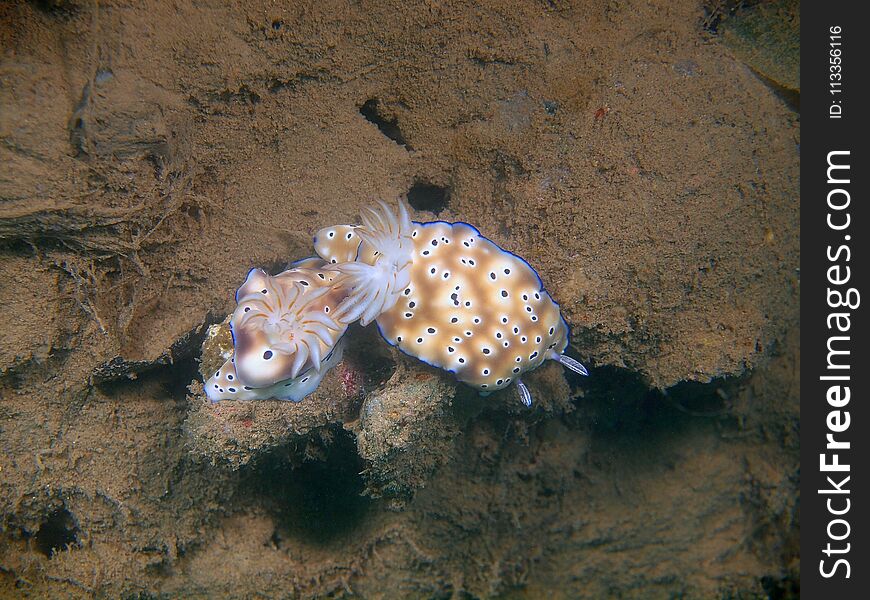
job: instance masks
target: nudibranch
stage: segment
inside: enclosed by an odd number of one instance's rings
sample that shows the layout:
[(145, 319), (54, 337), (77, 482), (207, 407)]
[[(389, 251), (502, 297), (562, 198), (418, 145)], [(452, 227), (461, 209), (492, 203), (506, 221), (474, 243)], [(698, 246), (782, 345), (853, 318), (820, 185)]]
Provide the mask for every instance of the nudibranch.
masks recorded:
[(360, 320), (361, 325), (366, 326), (377, 317), (394, 307), (403, 291), (410, 283), (414, 254), (413, 226), (406, 207), (400, 202), (398, 215), (393, 214), (383, 202), (380, 210), (364, 208), (361, 215), (362, 225), (357, 227), (345, 225), (326, 228), (318, 232), (314, 239), (315, 251), (337, 271), (347, 277), (347, 284), (351, 289), (348, 297), (339, 308), (340, 318), (350, 321)]
[(340, 338), (331, 351), (325, 356), (318, 369), (312, 368), (297, 376), (264, 388), (255, 388), (241, 383), (232, 359), (228, 360), (205, 384), (205, 392), (210, 401), (215, 402), (222, 400), (266, 400), (271, 399), (286, 400), (297, 402), (316, 390), (326, 373), (342, 360), (345, 343), (344, 338)]
[(337, 316), (339, 306), (346, 300), (351, 289), (342, 283), (344, 276), (319, 260), (309, 259), (275, 276), (270, 276), (261, 269), (252, 269), (236, 294), (237, 306), (230, 320), (234, 348), (233, 356), (204, 384), (209, 400), (272, 398), (298, 400), (315, 388), (325, 372), (340, 359), (341, 353), (336, 347), (350, 322)]
[(516, 384), (522, 401), (529, 406), (532, 397), (520, 376), (551, 359), (580, 374), (589, 375), (583, 364), (563, 354), (568, 344), (569, 330), (556, 302), (547, 293), (537, 272), (522, 258), (501, 248), (467, 223), (411, 222), (405, 204), (400, 202), (398, 215), (381, 201), (379, 208), (364, 211), (361, 226), (342, 225), (324, 228), (315, 235), (315, 251), (346, 279), (343, 283), (351, 289), (337, 311), (349, 319), (359, 318), (363, 325), (374, 319), (384, 340), (410, 355), (454, 374), (457, 379), (485, 394)]

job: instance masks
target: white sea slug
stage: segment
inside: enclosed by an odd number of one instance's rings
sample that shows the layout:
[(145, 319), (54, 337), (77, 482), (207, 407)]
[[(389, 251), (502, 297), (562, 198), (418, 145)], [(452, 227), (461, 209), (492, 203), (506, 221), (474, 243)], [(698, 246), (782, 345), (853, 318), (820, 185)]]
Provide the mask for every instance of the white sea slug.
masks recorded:
[(336, 317), (337, 307), (347, 298), (350, 288), (341, 283), (344, 276), (318, 261), (305, 260), (301, 265), (274, 276), (270, 276), (260, 269), (250, 271), (245, 282), (236, 293), (237, 306), (230, 320), (234, 347), (233, 356), (204, 385), (210, 400), (275, 398), (299, 400), (316, 387), (326, 370), (340, 360), (341, 352), (334, 350), (350, 322)]
[(340, 338), (332, 350), (325, 356), (318, 369), (312, 368), (294, 377), (263, 388), (255, 388), (241, 383), (239, 379), (232, 359), (228, 360), (205, 384), (205, 391), (208, 398), (213, 402), (217, 402), (221, 400), (266, 400), (271, 399), (286, 400), (297, 402), (316, 390), (326, 373), (342, 360), (345, 343), (344, 338)]
[[(519, 257), (499, 247), (467, 223), (412, 222), (402, 202), (397, 215), (382, 202), (378, 209), (368, 209), (362, 216), (362, 226), (332, 226), (317, 232), (314, 248), (324, 260), (335, 261), (334, 269), (348, 277), (344, 284), (353, 288), (337, 311), (352, 318), (360, 315), (363, 326), (374, 318), (385, 341), (427, 363), (454, 373), (457, 379), (486, 394), (516, 383), (522, 401), (528, 405), (532, 397), (520, 377), (550, 358), (583, 375), (589, 374), (582, 364), (562, 354), (568, 345), (568, 326), (533, 268)], [(354, 256), (354, 262), (340, 262)]]
[(385, 204), (381, 203), (380, 210), (368, 208), (363, 209), (361, 216), (362, 226), (339, 225), (320, 230), (314, 238), (315, 251), (338, 272), (346, 276), (352, 291), (348, 297), (339, 307), (338, 315), (344, 320), (351, 321), (359, 320), (364, 327), (395, 305), (404, 289), (409, 285), (414, 254), (413, 226), (404, 203), (399, 205), (399, 215), (394, 215)]

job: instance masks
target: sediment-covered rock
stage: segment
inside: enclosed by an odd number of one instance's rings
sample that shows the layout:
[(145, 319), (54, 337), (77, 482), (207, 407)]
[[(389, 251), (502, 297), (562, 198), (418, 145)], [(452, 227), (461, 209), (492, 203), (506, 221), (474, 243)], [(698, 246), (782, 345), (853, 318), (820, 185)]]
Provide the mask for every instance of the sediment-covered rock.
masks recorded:
[(358, 422), (352, 427), (356, 434), (359, 453), (368, 465), (364, 473), (367, 493), (375, 497), (393, 498), (397, 505), (410, 498), (415, 490), (424, 486), (436, 469), (449, 458), (452, 441), (459, 431), (458, 423), (451, 409), (451, 403), (456, 393), (456, 384), (448, 374), (414, 364), (410, 359), (402, 358), (392, 377), (383, 388), (368, 394), (361, 408)]
[(306, 438), (320, 431), (355, 419), (364, 393), (364, 376), (349, 358), (327, 373), (317, 390), (300, 402), (273, 400), (208, 402), (202, 390), (202, 382), (232, 356), (233, 347), (228, 316), (221, 324), (210, 326), (203, 341), (199, 373), (202, 380), (192, 383), (191, 408), (185, 424), (193, 453), (215, 463), (224, 463), (236, 469), (258, 456), (279, 446), (293, 444), (299, 448), (300, 458), (304, 458)]

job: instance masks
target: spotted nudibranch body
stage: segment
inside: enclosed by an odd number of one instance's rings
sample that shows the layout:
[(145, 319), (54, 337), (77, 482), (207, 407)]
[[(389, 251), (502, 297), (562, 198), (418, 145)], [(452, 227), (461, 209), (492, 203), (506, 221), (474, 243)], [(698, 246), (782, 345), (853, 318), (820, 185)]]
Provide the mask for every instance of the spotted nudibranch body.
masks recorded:
[(230, 322), (233, 338), (233, 354), (218, 371), (205, 382), (205, 391), (210, 401), (277, 398), (298, 401), (316, 388), (326, 371), (341, 360), (342, 348), (339, 343), (350, 321), (341, 318), (338, 308), (352, 290), (342, 283), (343, 275), (330, 269), (321, 259), (306, 261), (278, 275), (270, 276), (260, 269), (253, 269), (236, 294), (237, 305)]
[[(402, 202), (397, 215), (381, 202), (380, 209), (364, 212), (362, 226), (341, 225), (321, 229), (315, 238), (315, 251), (344, 275), (351, 290), (339, 311), (362, 316), (361, 322), (374, 318), (384, 339), (406, 353), (454, 374), (456, 378), (486, 394), (516, 383), (523, 403), (531, 404), (531, 395), (519, 377), (550, 358), (585, 376), (589, 373), (579, 362), (562, 354), (567, 347), (569, 331), (557, 305), (544, 289), (540, 277), (528, 263), (481, 235), (479, 231), (467, 223), (411, 222)], [(340, 259), (355, 255), (354, 262), (341, 264)]]

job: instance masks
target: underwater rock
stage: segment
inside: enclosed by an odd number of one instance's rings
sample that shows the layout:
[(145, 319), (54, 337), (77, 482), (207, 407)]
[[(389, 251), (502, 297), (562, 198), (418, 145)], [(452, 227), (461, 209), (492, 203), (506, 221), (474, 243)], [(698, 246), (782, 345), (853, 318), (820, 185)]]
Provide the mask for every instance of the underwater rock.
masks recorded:
[[(351, 360), (346, 360), (326, 373), (318, 388), (301, 402), (281, 401), (225, 401), (212, 404), (206, 397), (198, 380), (189, 387), (193, 393), (189, 398), (192, 404), (185, 426), (192, 453), (215, 463), (224, 463), (235, 469), (246, 464), (256, 456), (275, 447), (298, 442), (299, 447), (304, 449), (305, 439), (323, 428), (339, 425), (355, 419), (363, 390), (362, 385), (356, 385), (358, 371)], [(233, 345), (228, 316), (222, 323), (209, 327), (202, 345), (200, 375), (204, 380), (232, 356)]]
[(198, 348), (204, 330), (209, 324), (214, 322), (215, 318), (209, 313), (202, 323), (196, 326), (177, 339), (166, 349), (153, 359), (144, 359), (140, 360), (130, 359), (119, 355), (97, 366), (91, 374), (90, 380), (95, 386), (125, 378), (134, 379), (141, 374), (159, 367), (170, 365), (180, 360), (191, 357)]
[(412, 496), (414, 491), (424, 486), (435, 470), (449, 458), (453, 439), (459, 432), (459, 427), (449, 409), (457, 389), (450, 375), (441, 371), (420, 367), (419, 363), (403, 357), (392, 377), (383, 388), (369, 395), (363, 403), (359, 420), (353, 429), (356, 433), (359, 453), (369, 466), (364, 473), (366, 481), (365, 493), (371, 496), (391, 498), (393, 507), (399, 507)]
[(188, 125), (183, 110), (175, 96), (127, 72), (100, 68), (84, 87), (78, 104), (68, 123), (70, 143), (78, 157), (94, 157), (120, 159), (142, 156), (152, 161), (156, 168), (175, 165), (183, 160), (187, 145)]
[[(460, 425), (450, 406), (458, 389), (450, 374), (427, 366), (384, 345), (374, 328), (357, 328), (347, 336), (347, 347), (339, 364), (325, 374), (318, 388), (299, 402), (273, 400), (209, 402), (198, 380), (191, 385), (191, 407), (185, 423), (189, 447), (193, 454), (209, 462), (237, 469), (279, 446), (290, 446), (290, 457), (308, 459), (309, 442), (320, 440), (326, 430), (341, 426), (356, 436), (357, 452), (367, 465), (363, 474), (366, 484), (364, 493), (375, 498), (389, 498), (392, 507), (399, 508), (422, 487), (448, 458)], [(232, 357), (233, 345), (229, 316), (221, 324), (209, 326), (202, 345), (201, 376), (210, 374)], [(481, 406), (497, 401), (528, 411), (516, 402), (512, 392), (502, 392), (487, 400), (463, 388), (464, 395), (474, 404), (466, 416), (479, 412)], [(547, 385), (540, 386), (536, 377), (530, 380), (546, 407), (550, 395)], [(541, 369), (543, 375), (549, 372), (564, 382), (560, 368)]]

